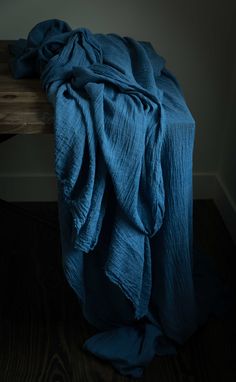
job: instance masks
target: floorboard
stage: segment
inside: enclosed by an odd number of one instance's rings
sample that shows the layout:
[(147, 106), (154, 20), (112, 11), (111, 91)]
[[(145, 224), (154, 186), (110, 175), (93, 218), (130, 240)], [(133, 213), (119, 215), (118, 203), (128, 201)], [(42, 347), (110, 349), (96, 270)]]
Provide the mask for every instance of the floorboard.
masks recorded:
[[(84, 341), (92, 335), (94, 330), (83, 318), (77, 299), (65, 280), (61, 263), (57, 209), (56, 203), (8, 203), (0, 200), (1, 225), (0, 230), (0, 382), (105, 382), (125, 382), (135, 381), (121, 376), (108, 364), (81, 350)], [(156, 357), (147, 368), (141, 381), (150, 382), (206, 382), (213, 381), (236, 382), (236, 333), (235, 324), (236, 314), (234, 308), (224, 320), (211, 319), (207, 324), (196, 332), (179, 350), (177, 356)], [(194, 241), (206, 253), (211, 256), (217, 269), (224, 280), (236, 291), (236, 253), (234, 244), (213, 202), (209, 201), (198, 201), (194, 203)]]

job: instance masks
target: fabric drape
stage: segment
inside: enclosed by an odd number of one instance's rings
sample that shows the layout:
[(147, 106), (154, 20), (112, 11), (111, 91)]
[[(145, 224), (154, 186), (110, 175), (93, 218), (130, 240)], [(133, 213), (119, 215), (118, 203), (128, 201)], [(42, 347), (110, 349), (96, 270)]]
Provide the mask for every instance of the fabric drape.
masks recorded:
[(54, 106), (55, 114), (54, 130), (55, 136), (55, 171), (57, 179), (63, 265), (67, 279), (77, 295), (86, 319), (98, 329), (98, 333), (85, 342), (84, 348), (101, 358), (109, 360), (120, 373), (140, 378), (144, 368), (156, 354), (175, 354), (177, 344), (182, 343), (204, 322), (209, 314), (216, 311), (220, 295), (217, 278), (210, 274), (206, 259), (192, 249), (192, 156), (194, 140), (195, 124), (176, 79), (165, 67), (165, 60), (157, 54), (151, 44), (112, 34), (93, 34), (87, 29), (82, 28), (73, 31), (65, 22), (58, 20), (48, 20), (35, 26), (26, 40), (21, 39), (11, 47), (14, 58), (11, 63), (12, 71), (16, 78), (40, 76), (43, 88)]

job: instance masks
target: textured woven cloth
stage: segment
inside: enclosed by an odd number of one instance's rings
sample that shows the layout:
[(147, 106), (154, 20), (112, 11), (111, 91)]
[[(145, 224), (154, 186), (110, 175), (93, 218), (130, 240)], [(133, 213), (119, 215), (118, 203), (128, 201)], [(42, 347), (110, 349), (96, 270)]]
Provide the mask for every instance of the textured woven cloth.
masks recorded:
[[(195, 124), (175, 79), (165, 68), (165, 60), (155, 52), (151, 44), (113, 35), (92, 34), (88, 29), (73, 30), (65, 23), (58, 20), (49, 20), (36, 25), (26, 40), (21, 39), (11, 47), (14, 58), (10, 65), (16, 78), (40, 76), (44, 88), (55, 109), (55, 170), (58, 182), (59, 210), (63, 263), (67, 279), (79, 298), (86, 319), (98, 329), (99, 333), (86, 341), (84, 347), (99, 357), (110, 361), (122, 374), (138, 377), (142, 375), (144, 366), (157, 354), (173, 354), (177, 345), (187, 339), (215, 308), (219, 296), (215, 281), (211, 280), (205, 265), (200, 267), (200, 255), (193, 256), (192, 243), (192, 156)], [(202, 291), (207, 284), (207, 293)]]

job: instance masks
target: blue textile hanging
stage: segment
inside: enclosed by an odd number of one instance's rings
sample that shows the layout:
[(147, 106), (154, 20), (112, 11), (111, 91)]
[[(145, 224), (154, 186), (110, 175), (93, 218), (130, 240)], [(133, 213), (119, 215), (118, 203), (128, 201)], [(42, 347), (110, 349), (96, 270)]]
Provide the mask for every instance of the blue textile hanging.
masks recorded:
[(93, 34), (87, 29), (72, 30), (65, 22), (58, 20), (48, 20), (35, 26), (26, 40), (20, 39), (11, 48), (14, 58), (11, 63), (12, 72), (16, 78), (41, 76), (42, 85), (54, 107), (55, 113), (55, 168), (58, 184), (59, 213), (63, 264), (68, 281), (77, 294), (85, 317), (99, 332), (84, 343), (84, 348), (103, 359), (109, 360), (121, 374), (142, 377), (143, 369), (156, 354), (162, 355), (175, 353), (177, 344), (182, 343), (219, 307), (220, 289), (217, 278), (210, 272), (205, 258), (192, 250), (192, 158), (195, 124), (176, 80), (166, 68), (164, 59), (157, 54), (150, 43), (136, 41), (127, 37), (122, 38), (114, 34)]

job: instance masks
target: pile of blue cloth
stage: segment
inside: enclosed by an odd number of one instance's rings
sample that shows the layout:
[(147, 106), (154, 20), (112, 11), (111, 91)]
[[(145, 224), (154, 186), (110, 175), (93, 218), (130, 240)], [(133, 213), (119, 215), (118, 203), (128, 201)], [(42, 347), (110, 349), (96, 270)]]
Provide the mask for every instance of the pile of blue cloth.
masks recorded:
[(219, 306), (219, 290), (216, 278), (210, 273), (204, 257), (193, 250), (192, 236), (192, 155), (194, 140), (195, 124), (176, 79), (165, 67), (165, 60), (155, 52), (151, 44), (112, 34), (92, 34), (87, 28), (72, 30), (65, 22), (58, 20), (48, 20), (36, 25), (29, 34), (27, 39), (20, 39), (10, 47), (14, 57), (11, 63), (12, 72), (16, 78), (31, 77), (40, 77), (44, 89), (55, 110), (55, 169), (58, 185), (59, 216), (64, 270), (69, 283), (77, 295), (85, 317), (97, 329), (97, 333), (85, 342), (84, 348), (99, 357), (110, 361), (120, 373), (134, 377), (141, 377), (145, 366), (157, 355), (175, 354), (177, 346), (185, 341)]

